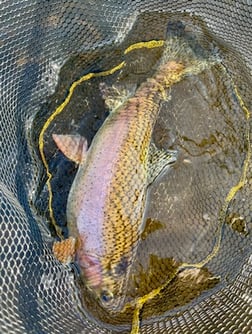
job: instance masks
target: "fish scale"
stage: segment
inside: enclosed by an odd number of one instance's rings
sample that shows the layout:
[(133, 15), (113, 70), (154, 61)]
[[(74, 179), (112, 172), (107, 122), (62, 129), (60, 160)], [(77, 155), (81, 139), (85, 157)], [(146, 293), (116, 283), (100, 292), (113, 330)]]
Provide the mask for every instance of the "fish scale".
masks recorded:
[[(160, 109), (160, 105), (166, 98), (165, 91), (175, 83), (180, 81), (184, 75), (191, 71), (181, 63), (171, 60), (160, 66), (155, 75), (141, 84), (133, 97), (127, 99), (123, 104), (113, 109), (94, 138), (88, 152), (84, 146), (81, 158), (75, 160), (81, 162), (76, 176), (70, 191), (67, 206), (67, 217), (70, 235), (78, 239), (77, 255), (76, 259), (87, 285), (96, 296), (104, 308), (111, 311), (119, 311), (123, 307), (128, 278), (135, 255), (143, 226), (146, 197), (149, 184), (154, 180), (150, 178), (157, 177), (164, 168), (175, 161), (175, 152), (159, 152), (156, 148), (155, 153), (156, 166), (150, 166), (151, 140), (153, 130)], [(65, 136), (55, 135), (54, 139), (59, 148), (64, 152), (64, 144)], [(160, 162), (156, 158), (160, 156)], [(82, 143), (86, 142), (82, 138)], [(197, 67), (196, 72), (200, 71)]]
[[(119, 302), (122, 306), (123, 293), (126, 287), (127, 275), (134, 257), (142, 228), (148, 182), (148, 153), (153, 129), (159, 110), (160, 104), (164, 97), (164, 86), (167, 87), (174, 82), (179, 81), (183, 73), (183, 65), (173, 62), (169, 62), (162, 67), (153, 79), (145, 82), (139, 87), (135, 95), (127, 100), (124, 104), (112, 112), (106, 121), (102, 128), (106, 131), (110, 131), (112, 137), (115, 126), (119, 122), (127, 122), (127, 128), (117, 156), (113, 171), (113, 176), (108, 186), (108, 191), (105, 202), (104, 209), (104, 219), (101, 227), (103, 231), (102, 235), (104, 239), (99, 241), (103, 244), (103, 254), (99, 254), (102, 265), (102, 272), (103, 281), (101, 289), (103, 293), (109, 291), (112, 295), (113, 307), (119, 308)], [(122, 266), (122, 259), (126, 265), (120, 278), (116, 274), (118, 267)], [(118, 144), (115, 142), (111, 149)], [(103, 133), (99, 133), (100, 139)]]

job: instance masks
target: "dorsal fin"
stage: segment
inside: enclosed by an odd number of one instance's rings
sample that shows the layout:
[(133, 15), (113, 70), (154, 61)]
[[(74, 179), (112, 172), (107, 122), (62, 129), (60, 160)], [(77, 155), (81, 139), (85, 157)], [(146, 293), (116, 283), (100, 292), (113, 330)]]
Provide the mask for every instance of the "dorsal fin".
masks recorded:
[(55, 143), (60, 150), (66, 157), (75, 162), (79, 164), (85, 160), (87, 149), (87, 139), (79, 135), (65, 135), (53, 134), (52, 136)]

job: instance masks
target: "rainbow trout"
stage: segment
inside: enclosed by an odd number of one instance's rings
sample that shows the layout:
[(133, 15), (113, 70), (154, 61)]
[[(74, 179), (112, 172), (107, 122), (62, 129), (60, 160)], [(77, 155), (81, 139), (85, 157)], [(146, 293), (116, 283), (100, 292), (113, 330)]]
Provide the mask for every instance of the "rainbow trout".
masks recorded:
[(145, 206), (148, 187), (159, 174), (165, 169), (176, 161), (176, 152), (172, 151), (158, 150), (151, 142), (152, 133), (159, 111), (161, 102), (165, 99), (165, 90), (180, 80), (186, 72), (183, 64), (172, 60), (161, 65), (154, 76), (141, 84), (133, 96), (129, 98), (111, 112), (94, 138), (88, 150), (86, 141), (83, 137), (67, 135), (53, 135), (53, 139), (60, 150), (69, 158), (79, 163), (79, 167), (68, 197), (67, 210), (67, 217), (69, 229), (69, 234), (77, 239), (76, 259), (87, 285), (96, 296), (104, 308), (111, 311), (119, 311), (123, 306), (128, 277), (143, 227)]

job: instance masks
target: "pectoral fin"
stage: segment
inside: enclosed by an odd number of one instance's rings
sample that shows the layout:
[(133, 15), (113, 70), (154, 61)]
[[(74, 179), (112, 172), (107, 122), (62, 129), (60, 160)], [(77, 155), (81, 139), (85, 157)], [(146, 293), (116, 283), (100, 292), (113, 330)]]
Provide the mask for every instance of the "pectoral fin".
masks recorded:
[(87, 140), (83, 137), (79, 135), (63, 135), (53, 134), (52, 136), (55, 143), (60, 150), (66, 157), (75, 162), (79, 164), (84, 162), (86, 157), (87, 149)]
[(177, 159), (177, 151), (170, 150), (160, 149), (157, 148), (154, 143), (151, 143), (149, 151), (148, 162), (148, 180), (150, 185), (159, 175), (173, 164)]

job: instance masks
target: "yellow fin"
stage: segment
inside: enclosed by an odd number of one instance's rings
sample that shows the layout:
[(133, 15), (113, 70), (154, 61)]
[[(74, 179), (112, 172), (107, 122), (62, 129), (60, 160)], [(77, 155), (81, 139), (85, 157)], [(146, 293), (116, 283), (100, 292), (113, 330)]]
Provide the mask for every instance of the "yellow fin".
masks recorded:
[(63, 135), (53, 134), (52, 136), (55, 143), (60, 150), (66, 157), (75, 162), (79, 164), (85, 160), (87, 149), (87, 140), (83, 137), (79, 135)]

